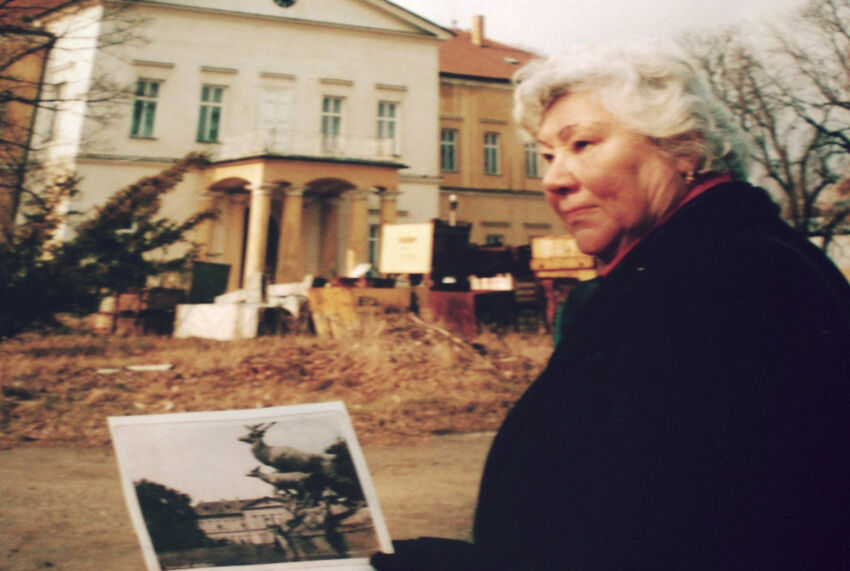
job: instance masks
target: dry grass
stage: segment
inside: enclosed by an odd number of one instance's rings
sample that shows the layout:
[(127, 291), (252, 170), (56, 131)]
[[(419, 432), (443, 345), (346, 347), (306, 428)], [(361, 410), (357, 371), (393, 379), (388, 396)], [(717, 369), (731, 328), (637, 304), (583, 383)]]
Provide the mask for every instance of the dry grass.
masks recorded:
[[(3, 394), (0, 403), (0, 447), (70, 443), (82, 446), (109, 444), (106, 416), (261, 407), (333, 400), (345, 401), (361, 440), (373, 444), (421, 439), (435, 433), (494, 430), (508, 409), (541, 370), (551, 350), (551, 339), (548, 335), (486, 334), (468, 344), (435, 327), (402, 316), (368, 322), (358, 334), (339, 340), (302, 336), (264, 337), (252, 340), (224, 342), (195, 339), (180, 340), (158, 337), (98, 337), (86, 335), (24, 336), (0, 343), (0, 388)], [(173, 367), (164, 371), (132, 372), (126, 366), (169, 363)]]

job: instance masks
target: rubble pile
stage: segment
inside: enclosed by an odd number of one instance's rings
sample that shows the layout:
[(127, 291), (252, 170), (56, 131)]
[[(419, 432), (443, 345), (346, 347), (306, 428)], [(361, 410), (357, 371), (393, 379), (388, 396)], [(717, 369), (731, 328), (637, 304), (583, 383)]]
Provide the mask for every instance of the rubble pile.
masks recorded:
[(372, 444), (411, 442), (439, 433), (495, 430), (512, 404), (544, 366), (552, 345), (548, 335), (481, 335), (471, 343), (460, 339), (447, 331), (406, 314), (379, 319), (355, 335), (337, 339), (292, 335), (226, 342), (195, 339), (172, 339), (159, 337), (27, 336), (4, 341), (0, 347), (0, 447), (51, 445), (99, 446), (109, 444), (107, 416), (251, 408), (336, 400), (346, 403), (361, 442)]

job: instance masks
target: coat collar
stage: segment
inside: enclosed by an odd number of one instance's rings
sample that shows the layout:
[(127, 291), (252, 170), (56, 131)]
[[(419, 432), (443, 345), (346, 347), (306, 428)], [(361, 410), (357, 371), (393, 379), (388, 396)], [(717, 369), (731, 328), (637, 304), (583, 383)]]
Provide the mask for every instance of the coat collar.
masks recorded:
[[(579, 342), (594, 328), (606, 320), (597, 318), (609, 311), (617, 311), (617, 303), (611, 304), (616, 300), (627, 305), (633, 303), (630, 293), (633, 287), (657, 274), (656, 270), (665, 264), (664, 271), (676, 271), (668, 265), (678, 263), (670, 260), (673, 251), (686, 252), (698, 242), (716, 239), (729, 232), (762, 229), (778, 224), (784, 224), (778, 216), (779, 208), (764, 190), (740, 181), (728, 181), (711, 187), (678, 208), (670, 217), (631, 249), (607, 275), (598, 279), (593, 291), (579, 307), (573, 307), (574, 319), (564, 326), (562, 338), (573, 343)], [(587, 319), (586, 315), (594, 315), (596, 319)]]
[[(732, 175), (725, 173), (711, 176), (693, 187), (685, 195), (672, 209), (659, 219), (649, 233), (650, 234), (662, 226), (678, 211), (686, 204), (690, 202), (712, 188), (721, 184), (732, 182)], [(642, 239), (635, 242), (621, 252), (608, 264), (599, 273), (603, 277), (609, 274), (620, 261), (627, 256), (630, 251), (642, 241)]]
[(779, 208), (765, 191), (744, 182), (725, 179), (706, 186), (697, 193), (691, 193), (645, 237), (634, 245), (603, 274), (603, 278), (625, 271), (631, 271), (655, 260), (653, 253), (659, 247), (675, 241), (691, 241), (700, 240), (729, 231), (761, 228), (778, 221)]

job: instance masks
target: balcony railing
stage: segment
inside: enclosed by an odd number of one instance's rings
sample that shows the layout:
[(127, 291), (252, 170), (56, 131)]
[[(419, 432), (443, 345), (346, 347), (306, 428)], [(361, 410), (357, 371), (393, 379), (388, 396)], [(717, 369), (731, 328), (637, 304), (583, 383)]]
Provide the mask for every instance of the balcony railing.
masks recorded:
[(287, 132), (281, 133), (257, 131), (224, 138), (216, 153), (217, 160), (230, 160), (261, 155), (306, 156), (313, 157), (366, 160), (395, 160), (399, 159), (398, 144), (395, 140), (361, 137), (339, 136), (331, 138), (323, 136), (320, 132), (302, 133)]

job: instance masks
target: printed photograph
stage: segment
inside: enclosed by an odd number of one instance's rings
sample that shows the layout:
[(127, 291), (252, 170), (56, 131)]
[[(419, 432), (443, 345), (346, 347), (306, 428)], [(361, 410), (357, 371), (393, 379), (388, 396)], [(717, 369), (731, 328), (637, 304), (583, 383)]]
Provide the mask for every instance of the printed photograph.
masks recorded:
[(116, 417), (108, 418), (128, 507), (149, 571), (220, 568), (258, 570), (321, 569), (369, 569), (368, 556), (379, 550), (391, 550), (389, 538), (364, 459), (343, 403), (339, 402), (258, 409)]

